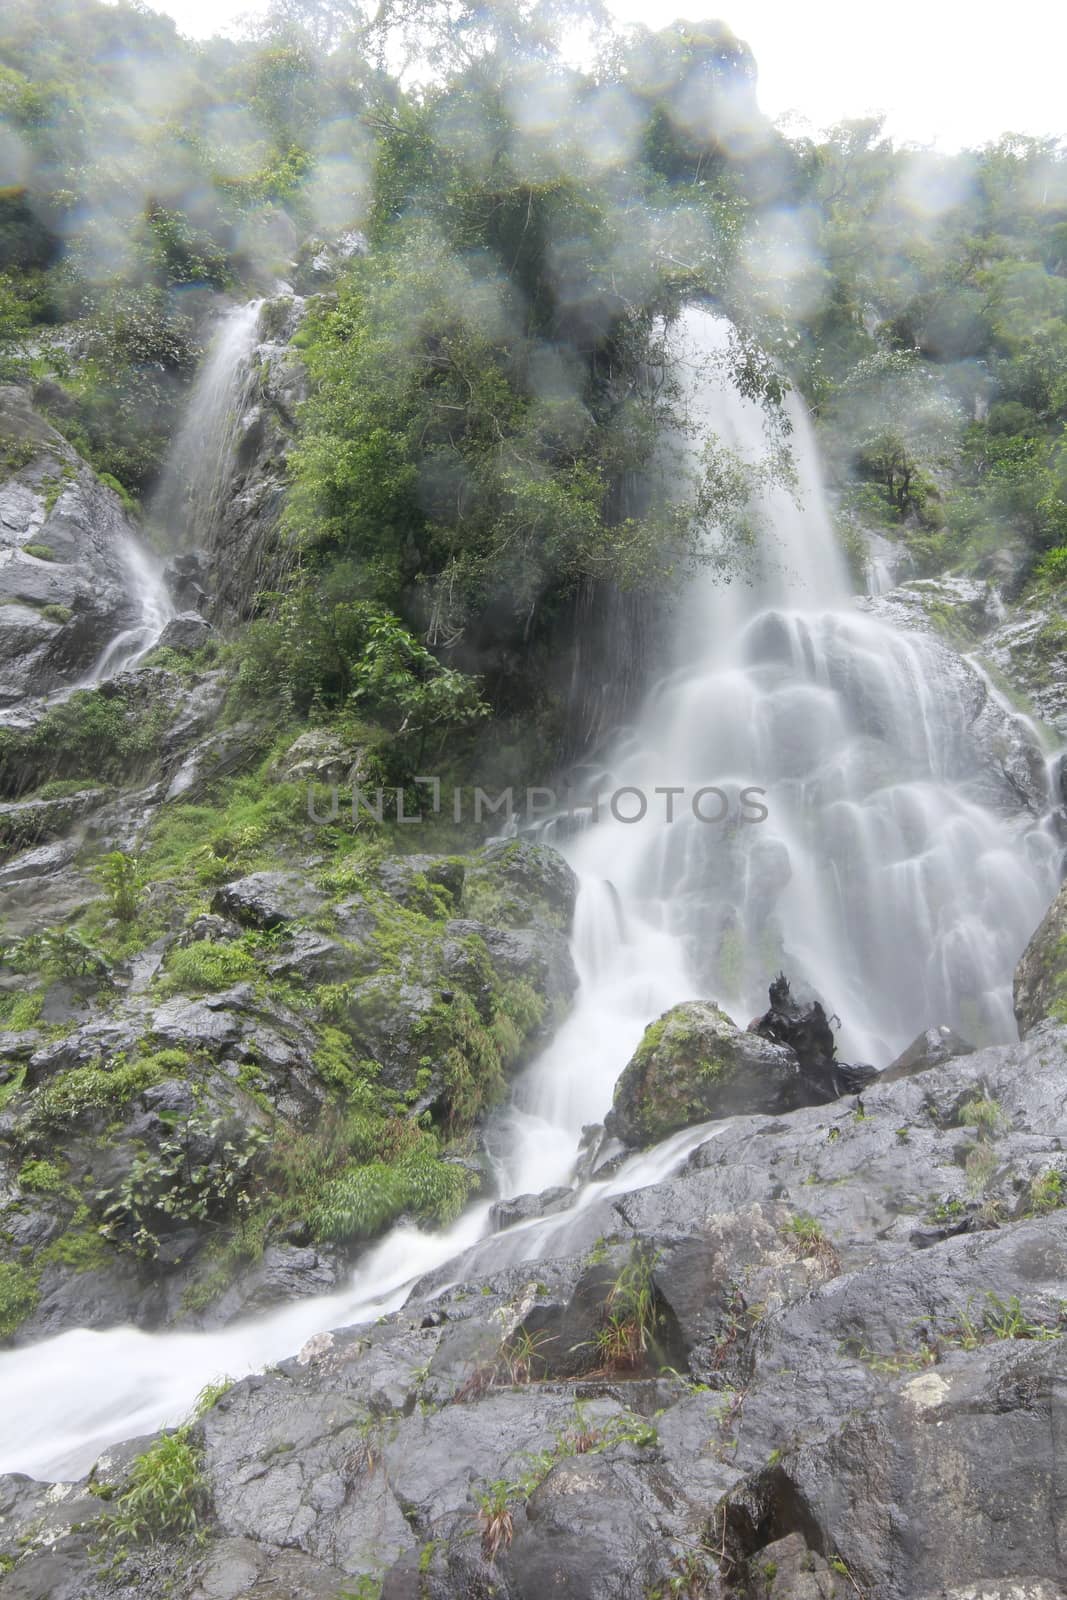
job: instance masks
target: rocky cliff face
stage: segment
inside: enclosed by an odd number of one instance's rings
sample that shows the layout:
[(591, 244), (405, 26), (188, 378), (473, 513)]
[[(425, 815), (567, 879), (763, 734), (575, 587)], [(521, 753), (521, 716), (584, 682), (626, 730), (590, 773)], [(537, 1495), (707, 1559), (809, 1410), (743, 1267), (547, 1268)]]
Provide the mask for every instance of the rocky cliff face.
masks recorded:
[(126, 553), (138, 534), (117, 493), (102, 483), (56, 430), (36, 412), (24, 390), (8, 386), (0, 389), (0, 608), (0, 706), (9, 706), (79, 680), (92, 666), (110, 640), (138, 620), (138, 608), (130, 590)]
[(237, 421), (230, 478), (215, 523), (205, 544), (209, 561), (209, 613), (213, 620), (223, 622), (247, 617), (258, 592), (277, 589), (289, 564), (285, 548), (277, 535), (286, 487), (286, 460), (296, 432), (296, 411), (306, 392), (306, 374), (291, 341), (304, 313), (304, 301), (288, 295), (263, 302), (256, 340), (236, 398)]

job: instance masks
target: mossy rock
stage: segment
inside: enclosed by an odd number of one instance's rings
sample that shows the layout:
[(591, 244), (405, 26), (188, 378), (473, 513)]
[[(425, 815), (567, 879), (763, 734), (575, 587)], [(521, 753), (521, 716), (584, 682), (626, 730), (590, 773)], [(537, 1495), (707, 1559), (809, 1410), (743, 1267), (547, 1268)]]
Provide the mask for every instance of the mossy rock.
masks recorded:
[(1042, 1021), (1051, 1018), (1059, 1022), (1067, 1022), (1067, 884), (1060, 892), (1032, 937), (1017, 966), (1014, 981), (1014, 1008), (1020, 1034), (1023, 1038)]
[(471, 858), (464, 887), (463, 909), (466, 916), (500, 927), (528, 927), (541, 923), (567, 930), (573, 917), (578, 887), (576, 876), (561, 855), (553, 848), (526, 840), (495, 841)]
[(633, 1146), (647, 1146), (687, 1126), (734, 1115), (784, 1113), (802, 1103), (803, 1095), (797, 1060), (792, 1051), (737, 1027), (717, 1005), (706, 1002), (690, 1002), (674, 1007), (646, 1030), (643, 1040), (618, 1081), (607, 1123), (608, 1131)]

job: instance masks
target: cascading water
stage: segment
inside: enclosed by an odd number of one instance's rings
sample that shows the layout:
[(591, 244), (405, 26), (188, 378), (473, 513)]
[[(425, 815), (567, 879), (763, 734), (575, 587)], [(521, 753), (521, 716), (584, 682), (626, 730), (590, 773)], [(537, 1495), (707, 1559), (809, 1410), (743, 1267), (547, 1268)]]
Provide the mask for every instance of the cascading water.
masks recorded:
[[(232, 477), (235, 443), (250, 375), (262, 300), (253, 300), (224, 314), (186, 403), (185, 420), (169, 452), (162, 479), (150, 509), (150, 522), (158, 534), (158, 542), (170, 551), (208, 542), (218, 519)], [(110, 641), (78, 687), (92, 687), (139, 663), (153, 648), (176, 609), (164, 579), (163, 563), (142, 545), (131, 539), (122, 554), (136, 621)]]
[(167, 624), (176, 612), (163, 577), (162, 563), (138, 542), (130, 538), (122, 554), (132, 605), (138, 620), (111, 639), (78, 687), (96, 687), (122, 670), (132, 668), (152, 650)]
[(209, 543), (234, 474), (236, 441), (245, 408), (263, 300), (257, 299), (232, 309), (222, 318), (191, 393), (182, 426), (172, 446), (153, 507), (153, 520), (179, 538), (182, 548)]
[[(896, 631), (853, 603), (826, 506), (810, 424), (800, 404), (789, 404), (797, 492), (773, 483), (757, 494), (753, 512), (770, 534), (758, 551), (753, 581), (725, 586), (709, 577), (693, 586), (678, 624), (678, 668), (651, 694), (638, 724), (616, 752), (602, 786), (638, 789), (651, 803), (639, 823), (606, 818), (580, 835), (567, 852), (584, 881), (609, 880), (625, 912), (629, 939), (642, 947), (641, 971), (662, 973), (661, 990), (679, 987), (676, 968), (650, 967), (649, 928), (682, 946), (689, 975), (682, 989), (712, 995), (741, 1022), (764, 1008), (768, 980), (780, 966), (824, 995), (842, 1016), (841, 1054), (884, 1066), (922, 1027), (946, 1021), (983, 1044), (1015, 1037), (1010, 988), (1013, 965), (1056, 888), (1057, 845), (1020, 802), (975, 731), (990, 691), (979, 673), (931, 637)], [(679, 322), (678, 349), (697, 438), (714, 435), (752, 463), (766, 453), (765, 414), (723, 382), (716, 359), (729, 328), (706, 311), (691, 308)], [(766, 819), (702, 823), (683, 800), (670, 826), (653, 791), (671, 784), (692, 792), (716, 784), (729, 796), (752, 784), (765, 790)], [(1012, 733), (1025, 742), (1033, 736), (1017, 718)]]
[[(754, 508), (772, 532), (751, 585), (694, 584), (678, 628), (677, 662), (615, 752), (601, 788), (638, 790), (761, 787), (768, 814), (763, 822), (703, 823), (680, 801), (676, 821), (619, 822), (610, 814), (557, 840), (582, 879), (573, 940), (581, 987), (573, 1014), (518, 1086), (512, 1106), (489, 1135), (502, 1194), (529, 1193), (570, 1179), (582, 1126), (603, 1118), (617, 1077), (648, 1022), (676, 1001), (711, 994), (741, 1021), (759, 1006), (779, 964), (818, 987), (844, 1016), (843, 1052), (883, 1063), (925, 1025), (948, 1021), (1010, 1039), (1009, 983), (1015, 960), (1055, 889), (1055, 844), (990, 770), (972, 729), (985, 686), (966, 664), (923, 637), (897, 632), (852, 604), (825, 506), (810, 429), (800, 405), (790, 406), (799, 495), (768, 487)], [(449, 1262), (455, 1278), (475, 1272), (482, 1258), (528, 1260), (578, 1247), (584, 1212), (602, 1198), (660, 1181), (716, 1130), (705, 1125), (628, 1159), (607, 1184), (587, 1184), (571, 1210), (484, 1241), (489, 1205), (475, 1205), (446, 1233), (397, 1228), (359, 1262), (347, 1290), (211, 1334), (74, 1331), (0, 1357), (0, 1407), (7, 1424), (0, 1468), (57, 1476), (85, 1471), (104, 1445), (179, 1419), (208, 1381), (246, 1373), (291, 1353), (314, 1332), (376, 1317), (403, 1304), (414, 1279)], [(696, 436), (714, 434), (752, 460), (764, 450), (764, 414), (723, 382), (710, 358), (722, 349), (725, 326), (706, 311), (692, 309), (681, 320), (676, 340)]]

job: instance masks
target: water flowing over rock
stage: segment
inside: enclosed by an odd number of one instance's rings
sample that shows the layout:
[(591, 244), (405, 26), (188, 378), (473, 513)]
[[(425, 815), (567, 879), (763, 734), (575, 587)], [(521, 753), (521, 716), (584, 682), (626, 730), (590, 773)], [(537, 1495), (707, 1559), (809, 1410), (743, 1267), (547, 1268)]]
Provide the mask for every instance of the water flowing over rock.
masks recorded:
[(6, 706), (85, 679), (113, 639), (137, 630), (142, 622), (140, 597), (130, 573), (149, 559), (139, 544), (138, 535), (116, 492), (102, 484), (66, 441), (34, 409), (24, 390), (0, 388), (0, 426), (7, 453), (0, 461), (0, 639), (0, 703)]
[[(167, 1564), (134, 1549), (126, 1578), (146, 1600), (174, 1591), (193, 1597), (237, 1592), (222, 1583), (288, 1573), (296, 1593), (337, 1593), (363, 1576), (384, 1580), (383, 1594), (468, 1600), (473, 1584), (521, 1600), (554, 1592), (637, 1600), (684, 1569), (719, 1596), (808, 1593), (782, 1585), (790, 1574), (821, 1579), (813, 1593), (904, 1600), (950, 1593), (998, 1593), (1011, 1581), (1049, 1600), (1059, 1592), (1057, 1427), (1067, 1211), (1042, 1207), (1067, 1128), (1067, 1029), (1046, 1024), (1024, 1043), (987, 1049), (865, 1091), (862, 1117), (848, 1101), (692, 1130), (659, 1161), (642, 1152), (563, 1211), (481, 1241), (408, 1293), (398, 1279), (427, 1255), (428, 1239), (407, 1232), (408, 1261), (389, 1279), (382, 1254), (322, 1305), (303, 1301), (181, 1348), (196, 1370), (174, 1371), (176, 1348), (129, 1333), (65, 1336), (68, 1359), (93, 1359), (96, 1391), (71, 1399), (66, 1438), (41, 1428), (44, 1376), (24, 1349), (0, 1372), (6, 1415), (17, 1422), (27, 1465), (89, 1467), (105, 1406), (136, 1395), (142, 1428), (208, 1378), (289, 1355), (267, 1373), (238, 1381), (194, 1425), (206, 1490), (207, 1546), (171, 1546)], [(14, 1595), (98, 1595), (87, 1549), (97, 1539), (141, 1441), (103, 1454), (92, 1480), (53, 1489), (15, 1476), (0, 1480), (0, 1542), (19, 1554)], [(605, 1364), (599, 1341), (636, 1269), (647, 1290), (649, 1347), (671, 1352), (649, 1371)], [(508, 1530), (494, 1547), (486, 1538), (496, 1485), (507, 1485)], [(962, 1148), (992, 1151), (980, 1188), (961, 1164)], [(994, 1136), (974, 1125), (974, 1105), (995, 1101), (1003, 1119)]]
[[(196, 1511), (203, 1536), (132, 1549), (119, 1581), (143, 1600), (380, 1591), (387, 1599), (633, 1600), (686, 1591), (740, 1600), (990, 1594), (1010, 1579), (1051, 1600), (1063, 1565), (1055, 1452), (1066, 1245), (1067, 1034), (1043, 977), (1023, 984), (1024, 1042), (1012, 1041), (1011, 968), (1054, 891), (1060, 847), (1041, 816), (1050, 801), (1040, 748), (978, 669), (912, 618), (862, 611), (847, 594), (804, 409), (789, 401), (799, 498), (782, 484), (754, 489), (750, 513), (775, 535), (757, 544), (750, 586), (696, 582), (677, 621), (675, 659), (634, 723), (603, 757), (598, 787), (650, 802), (638, 823), (606, 803), (547, 825), (543, 839), (506, 838), (470, 856), (355, 854), (335, 876), (308, 833), (279, 867), (228, 866), (231, 840), (212, 841), (210, 912), (158, 901), (159, 940), (108, 974), (107, 1004), (74, 981), (49, 989), (36, 1024), (4, 1053), (0, 1123), (4, 1220), (19, 1254), (1, 1284), (17, 1347), (1, 1355), (0, 1549), (13, 1564), (4, 1586), (21, 1599), (102, 1600), (116, 1591), (92, 1554), (153, 1431), (189, 1416), (204, 1385), (235, 1378), (178, 1436), (197, 1464)], [(216, 1292), (211, 1218), (160, 1208), (151, 1274), (131, 1250), (64, 1258), (70, 1193), (46, 1187), (25, 1206), (22, 1181), (52, 1151), (97, 1208), (182, 1126), (195, 1169), (215, 1173), (268, 1138), (298, 1142), (351, 1071), (311, 1023), (342, 1019), (355, 1053), (410, 1126), (447, 1119), (466, 1094), (466, 1141), (442, 1162), (474, 1197), (447, 1227), (419, 1226), (420, 1190), (343, 1242), (318, 1243), (305, 1201)], [(241, 614), (272, 560), (294, 370), (262, 358), (299, 307), (235, 311), (200, 376), (226, 447), (185, 498), (177, 463), (211, 455), (195, 421), (173, 457), (189, 559), (172, 562), (170, 592), (185, 611)], [(267, 752), (270, 729), (212, 726), (219, 686), (196, 682), (175, 698), (171, 726), (141, 790), (91, 805), (97, 836), (124, 846), (151, 809)], [(711, 433), (754, 463), (767, 447), (764, 413), (722, 382), (723, 324), (693, 307), (673, 334), (698, 453)], [(800, 1027), (814, 1085), (790, 1045), (743, 1027), (782, 969), (841, 1010), (843, 1053), (896, 1068), (875, 1082), (848, 1077), (814, 1010), (797, 1016), (780, 992), (767, 1029)], [(353, 777), (362, 752), (316, 732), (271, 759), (292, 782)], [(1, 868), (30, 897), (67, 872), (72, 857), (36, 838)], [(727, 812), (714, 824), (691, 797), (721, 789)], [(675, 821), (652, 814), (652, 797), (674, 797)]]
[(294, 430), (295, 409), (304, 395), (304, 372), (289, 343), (303, 313), (303, 301), (285, 294), (272, 300), (253, 300), (223, 314), (191, 394), (184, 424), (175, 440), (152, 511), (178, 550), (201, 549), (208, 564), (210, 597), (205, 602), (213, 620), (246, 615), (257, 591), (274, 588), (286, 558), (275, 535), (285, 487), (285, 461)]
[[(773, 483), (755, 491), (753, 516), (774, 534), (758, 547), (749, 582), (695, 582), (678, 619), (674, 669), (653, 690), (637, 722), (603, 758), (598, 790), (638, 789), (650, 802), (643, 820), (619, 820), (601, 803), (599, 820), (565, 847), (585, 884), (610, 883), (616, 906), (599, 897), (605, 975), (645, 940), (644, 965), (667, 1004), (710, 993), (738, 1020), (754, 1016), (773, 972), (784, 968), (815, 993), (831, 994), (844, 1023), (839, 1045), (843, 1057), (886, 1066), (920, 1027), (945, 1022), (967, 1035), (1008, 1039), (1015, 1033), (1009, 984), (1015, 960), (1056, 886), (1059, 846), (1042, 820), (1051, 803), (1045, 758), (1031, 730), (1008, 713), (980, 672), (941, 640), (874, 615), (852, 603), (831, 526), (808, 420), (798, 403), (789, 402), (797, 493)], [(681, 317), (675, 342), (698, 440), (711, 432), (750, 462), (766, 459), (765, 414), (726, 385), (716, 364), (727, 330), (707, 310), (691, 309)], [(717, 824), (694, 815), (691, 796), (713, 784), (727, 796), (730, 811)], [(737, 804), (746, 785), (758, 785), (766, 819)], [(683, 791), (673, 822), (665, 826), (662, 792), (671, 784)]]

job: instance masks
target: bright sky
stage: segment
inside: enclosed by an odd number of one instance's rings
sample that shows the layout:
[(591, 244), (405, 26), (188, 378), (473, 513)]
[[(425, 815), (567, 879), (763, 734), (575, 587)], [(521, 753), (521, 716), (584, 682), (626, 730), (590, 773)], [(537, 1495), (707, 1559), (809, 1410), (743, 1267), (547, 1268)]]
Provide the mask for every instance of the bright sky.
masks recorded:
[[(719, 16), (752, 47), (759, 65), (761, 106), (774, 119), (794, 111), (814, 129), (876, 110), (887, 114), (889, 130), (898, 141), (933, 142), (947, 150), (983, 143), (1007, 131), (1067, 138), (1067, 109), (1063, 88), (1067, 46), (1067, 8), (1055, 0), (879, 0), (713, 0), (697, 5), (658, 0), (608, 0), (618, 17), (657, 28), (685, 13), (698, 17)], [(158, 9), (170, 12), (184, 32), (197, 36), (211, 35), (257, 7), (256, 0), (152, 0)]]

